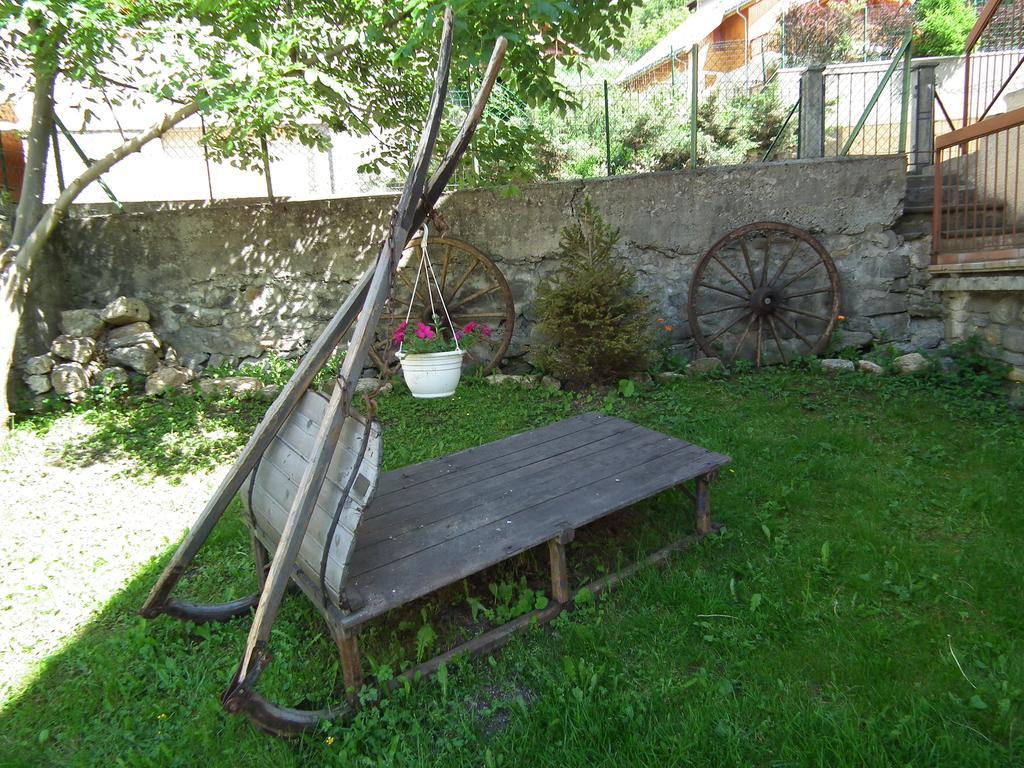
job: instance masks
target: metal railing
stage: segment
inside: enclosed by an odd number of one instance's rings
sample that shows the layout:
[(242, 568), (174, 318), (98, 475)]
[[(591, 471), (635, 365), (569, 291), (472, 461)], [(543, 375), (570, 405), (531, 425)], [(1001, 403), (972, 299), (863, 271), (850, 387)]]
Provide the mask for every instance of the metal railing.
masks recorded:
[(1024, 202), (1021, 198), (1021, 177), (1024, 173), (1021, 149), (1024, 108), (1007, 109), (1006, 97), (1024, 62), (1024, 0), (988, 0), (967, 40), (964, 61), (964, 93), (962, 127), (935, 137), (935, 182), (932, 229), (933, 265), (939, 267), (1008, 268), (1011, 261), (1024, 267)]
[(1024, 63), (1024, 0), (989, 0), (982, 10), (966, 42), (965, 51), (964, 99), (963, 116), (965, 126), (998, 112), (998, 104)]
[(1021, 197), (1024, 168), (1021, 155), (1024, 121), (1024, 107), (988, 118), (936, 138), (933, 231), (934, 265), (956, 265), (1001, 262), (1024, 257), (1024, 201)]

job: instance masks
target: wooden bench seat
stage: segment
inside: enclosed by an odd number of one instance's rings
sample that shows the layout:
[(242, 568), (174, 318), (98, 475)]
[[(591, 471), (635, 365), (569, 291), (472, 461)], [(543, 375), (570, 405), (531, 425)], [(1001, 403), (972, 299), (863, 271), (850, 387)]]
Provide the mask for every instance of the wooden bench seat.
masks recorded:
[(395, 607), (436, 590), (671, 487), (715, 471), (730, 461), (728, 457), (605, 414), (589, 413), (465, 451), (382, 474), (376, 493), (360, 523), (346, 589), (349, 599), (360, 608), (341, 619), (344, 627), (354, 627)]
[[(384, 613), (547, 542), (551, 564), (551, 604), (490, 631), (403, 674), (429, 673), (457, 653), (490, 651), (529, 623), (549, 621), (571, 600), (565, 546), (579, 528), (669, 488), (694, 480), (695, 536), (670, 545), (647, 559), (662, 563), (672, 550), (711, 531), (708, 485), (729, 457), (606, 414), (588, 413), (484, 445), (374, 476), (379, 437), (375, 434), (361, 471), (369, 473), (364, 492), (349, 500), (333, 539), (327, 570), (340, 578), (327, 580), (327, 600), (321, 592), (319, 573), (323, 542), (344, 481), (336, 469), (327, 480), (301, 546), (292, 579), (323, 614), (338, 644), (346, 686), (355, 690), (362, 682), (357, 636), (360, 626)], [(311, 450), (326, 400), (309, 392), (264, 457), (257, 472), (259, 486), (255, 496), (247, 485), (246, 509), (259, 545), (275, 552), (286, 513)], [(359, 444), (355, 433), (340, 443), (334, 460), (340, 469)], [(603, 577), (609, 584), (626, 573)]]

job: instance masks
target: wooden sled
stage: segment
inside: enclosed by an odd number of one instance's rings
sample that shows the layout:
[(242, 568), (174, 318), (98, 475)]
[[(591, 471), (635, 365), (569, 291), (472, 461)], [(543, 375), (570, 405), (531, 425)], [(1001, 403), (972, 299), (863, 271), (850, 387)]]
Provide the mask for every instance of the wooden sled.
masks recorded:
[[(437, 71), (426, 127), (377, 260), (316, 340), (177, 549), (139, 612), (149, 619), (164, 614), (194, 622), (222, 621), (255, 612), (241, 661), (221, 699), (228, 712), (247, 714), (259, 727), (278, 735), (295, 734), (345, 712), (347, 705), (321, 710), (294, 709), (270, 702), (256, 691), (257, 680), (271, 661), (270, 631), (287, 588), (295, 583), (322, 612), (338, 646), (346, 690), (355, 691), (362, 683), (356, 636), (361, 626), (384, 612), (547, 541), (550, 552), (553, 600), (549, 608), (518, 618), (405, 674), (428, 672), (456, 654), (493, 649), (517, 629), (549, 620), (571, 601), (565, 547), (578, 527), (665, 489), (693, 481), (697, 538), (710, 533), (708, 483), (728, 458), (611, 417), (588, 414), (453, 455), (380, 475), (380, 430), (373, 421), (373, 401), (364, 417), (351, 407), (356, 382), (366, 362), (401, 253), (440, 198), (481, 117), (503, 58), (506, 42), (499, 38), (475, 101), (455, 139), (428, 181), (427, 168), (438, 133), (450, 67), (453, 18), (450, 9), (445, 15)], [(248, 515), (259, 587), (255, 594), (222, 604), (202, 605), (173, 599), (172, 592), (235, 495), (241, 491)], [(331, 398), (312, 392), (312, 381), (355, 324)], [(648, 558), (656, 563), (695, 537), (688, 538)], [(622, 577), (623, 573), (587, 586), (595, 591)]]

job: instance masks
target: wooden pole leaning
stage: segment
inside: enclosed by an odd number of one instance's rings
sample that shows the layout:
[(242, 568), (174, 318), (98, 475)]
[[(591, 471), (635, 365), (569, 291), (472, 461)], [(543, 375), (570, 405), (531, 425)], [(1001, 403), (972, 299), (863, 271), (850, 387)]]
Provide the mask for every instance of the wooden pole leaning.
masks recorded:
[[(211, 533), (232, 499), (296, 407), (318, 372), (327, 362), (344, 337), (360, 310), (370, 284), (372, 272), (367, 272), (359, 282), (303, 358), (295, 372), (257, 426), (241, 453), (220, 483), (160, 576), (140, 610), (141, 615), (152, 619), (163, 613), (178, 615), (189, 610), (190, 604), (170, 599), (170, 595), (185, 571)], [(252, 609), (250, 604), (238, 613), (243, 613)]]
[(290, 510), (262, 592), (238, 670), (222, 697), (222, 703), (228, 711), (237, 712), (245, 708), (243, 700), (254, 696), (253, 686), (270, 659), (266, 645), (305, 533), (348, 413), (359, 374), (367, 359), (375, 328), (390, 290), (398, 258), (410, 238), (416, 208), (422, 200), (428, 167), (439, 130), (446, 96), (451, 57), (452, 29), (452, 11), (448, 9), (445, 15), (441, 46), (433, 93), (425, 130), (421, 136), (414, 161), (408, 175), (386, 239), (378, 255), (373, 274), (345, 359), (311, 452), (311, 459), (303, 475)]
[[(294, 734), (341, 713), (346, 707), (312, 711), (281, 707), (268, 701), (253, 690), (258, 678), (271, 659), (267, 643), (285, 591), (292, 576), (296, 558), (350, 408), (359, 373), (365, 364), (401, 253), (441, 197), (480, 121), (508, 46), (504, 37), (497, 40), (480, 89), (459, 131), (428, 183), (427, 174), (440, 126), (450, 70), (453, 21), (451, 9), (446, 10), (435, 83), (427, 123), (390, 226), (372, 271), (366, 273), (304, 358), (295, 374), (268, 412), (165, 569), (140, 612), (148, 618), (163, 614), (200, 621), (223, 620), (257, 609), (239, 666), (221, 701), (228, 712), (245, 712), (259, 727), (278, 735)], [(353, 322), (356, 326), (345, 359), (314, 444), (309, 463), (302, 478), (274, 556), (256, 594), (222, 605), (196, 605), (170, 599), (170, 594), (246, 478), (251, 473)], [(358, 687), (361, 676), (356, 638), (341, 631), (334, 636), (342, 659), (346, 687)]]

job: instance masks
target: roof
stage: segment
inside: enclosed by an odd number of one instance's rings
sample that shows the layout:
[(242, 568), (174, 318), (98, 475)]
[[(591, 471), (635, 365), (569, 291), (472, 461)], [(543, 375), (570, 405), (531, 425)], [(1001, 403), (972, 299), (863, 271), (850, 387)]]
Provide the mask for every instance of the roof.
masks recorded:
[[(726, 17), (761, 0), (706, 0), (678, 26), (662, 38), (640, 58), (625, 69), (618, 79), (619, 83), (631, 80), (654, 68), (671, 57), (673, 52), (688, 52), (694, 45), (698, 45), (718, 28)], [(791, 1), (781, 0), (772, 11), (754, 23), (751, 36), (763, 34), (773, 26), (779, 14), (791, 5)], [(793, 0), (793, 4), (800, 4), (807, 0)]]

